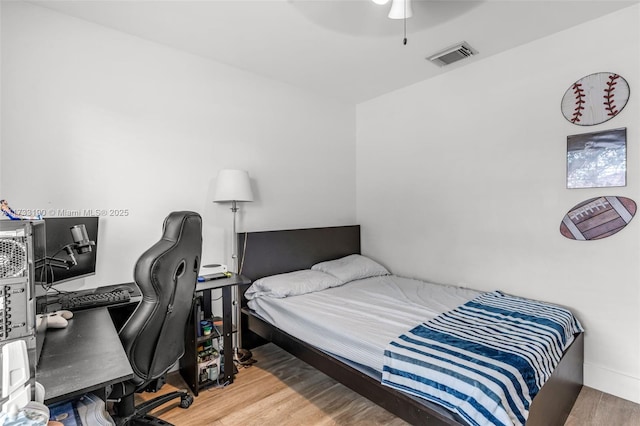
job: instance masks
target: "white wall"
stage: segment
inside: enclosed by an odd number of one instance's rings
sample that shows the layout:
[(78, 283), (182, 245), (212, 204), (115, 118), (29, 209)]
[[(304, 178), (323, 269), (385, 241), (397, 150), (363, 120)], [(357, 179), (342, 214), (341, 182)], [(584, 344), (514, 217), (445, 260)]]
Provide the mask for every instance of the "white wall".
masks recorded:
[[(559, 235), (559, 224), (566, 211), (579, 202), (599, 195), (622, 195), (640, 202), (640, 168), (638, 88), (640, 84), (640, 7), (632, 7), (496, 56), (461, 67), (449, 73), (362, 104), (357, 107), (357, 217), (363, 228), (363, 251), (380, 260), (397, 273), (486, 290), (498, 289), (519, 295), (555, 302), (572, 307), (586, 329), (585, 385), (640, 403), (640, 219), (635, 219), (623, 232), (603, 240), (588, 242), (571, 241)], [(628, 164), (627, 187), (572, 190), (566, 189), (566, 136), (627, 126)], [(578, 127), (565, 120), (560, 111), (560, 100), (570, 85), (581, 77), (599, 71), (619, 72), (631, 86), (631, 99), (621, 114), (603, 125)]]
[[(638, 218), (621, 233), (601, 241), (584, 243), (565, 240), (558, 232), (560, 220), (571, 206), (590, 197), (607, 194), (627, 196), (640, 202), (636, 87), (640, 86), (640, 9), (636, 6), (366, 103), (353, 108), (207, 60), (21, 2), (2, 2), (0, 194), (16, 208), (46, 209), (129, 209), (128, 217), (105, 217), (101, 224), (98, 275), (85, 281), (88, 287), (129, 280), (136, 257), (159, 237), (162, 219), (170, 210), (191, 209), (204, 214), (205, 260), (228, 261), (231, 217), (228, 207), (211, 203), (213, 182), (219, 168), (247, 168), (253, 177), (257, 201), (242, 206), (241, 231), (355, 223), (357, 190), (357, 220), (363, 225), (363, 250), (403, 274), (487, 290), (497, 289), (572, 306), (586, 328), (586, 384), (640, 403), (640, 315)], [(628, 186), (621, 189), (565, 190), (566, 135), (619, 127), (628, 127)], [(582, 76), (599, 71), (619, 72), (631, 85), (631, 100), (623, 112), (608, 123), (584, 129), (570, 124), (560, 114), (560, 98), (571, 83)]]
[(54, 210), (127, 209), (128, 217), (103, 217), (100, 226), (97, 275), (80, 284), (87, 288), (132, 280), (133, 266), (139, 255), (160, 238), (162, 221), (169, 211), (187, 209), (202, 213), (204, 220), (204, 260), (230, 263), (231, 206), (212, 204), (214, 179), (220, 168), (243, 168), (250, 172), (257, 201), (242, 205), (238, 231), (348, 224), (355, 224), (355, 107), (328, 100), (280, 83), (29, 4), (18, 2), (2, 2), (2, 156), (0, 160), (0, 198), (7, 198), (14, 208)]

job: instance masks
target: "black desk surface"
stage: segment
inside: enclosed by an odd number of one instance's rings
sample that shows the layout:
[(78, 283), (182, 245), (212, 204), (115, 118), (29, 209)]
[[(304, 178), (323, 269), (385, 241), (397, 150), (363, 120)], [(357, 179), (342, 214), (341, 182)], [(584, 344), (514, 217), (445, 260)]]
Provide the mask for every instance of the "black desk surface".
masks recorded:
[(45, 341), (36, 371), (36, 380), (45, 387), (45, 404), (50, 404), (101, 389), (110, 384), (116, 383), (133, 377), (133, 372), (107, 308), (103, 307), (76, 312), (66, 328), (47, 330)]
[(231, 276), (226, 278), (220, 278), (206, 281), (202, 282), (197, 282), (195, 291), (198, 292), (223, 288), (229, 286), (241, 285), (246, 284), (250, 284), (251, 282), (249, 279), (241, 275), (231, 274)]

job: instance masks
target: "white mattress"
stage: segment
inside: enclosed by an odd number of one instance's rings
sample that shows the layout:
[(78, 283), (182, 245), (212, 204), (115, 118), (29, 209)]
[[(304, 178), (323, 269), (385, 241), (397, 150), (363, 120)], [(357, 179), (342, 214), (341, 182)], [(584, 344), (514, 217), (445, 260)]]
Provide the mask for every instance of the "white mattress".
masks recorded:
[(340, 286), (316, 292), (283, 298), (259, 297), (248, 301), (248, 306), (266, 320), (289, 334), (325, 351), (381, 372), (383, 363), (383, 353), (386, 346), (391, 340), (419, 324), (469, 301), (481, 293), (475, 290), (429, 283), (390, 275), (354, 281)]

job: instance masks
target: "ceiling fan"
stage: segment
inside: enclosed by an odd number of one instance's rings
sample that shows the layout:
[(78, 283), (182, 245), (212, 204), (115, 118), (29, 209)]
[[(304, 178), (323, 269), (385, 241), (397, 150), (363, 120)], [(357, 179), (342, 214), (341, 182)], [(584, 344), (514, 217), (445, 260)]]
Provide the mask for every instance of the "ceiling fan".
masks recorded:
[[(388, 16), (391, 19), (404, 19), (404, 33), (403, 44), (406, 45), (407, 43), (406, 28), (406, 19), (412, 17), (413, 15), (411, 0), (392, 0), (391, 7)], [(387, 4), (390, 0), (371, 0), (375, 3), (379, 5), (383, 5)]]
[[(413, 15), (411, 0), (392, 0), (391, 7), (388, 16), (391, 19), (404, 19), (412, 17)], [(390, 0), (371, 0), (375, 3), (379, 5), (383, 5), (387, 4)]]

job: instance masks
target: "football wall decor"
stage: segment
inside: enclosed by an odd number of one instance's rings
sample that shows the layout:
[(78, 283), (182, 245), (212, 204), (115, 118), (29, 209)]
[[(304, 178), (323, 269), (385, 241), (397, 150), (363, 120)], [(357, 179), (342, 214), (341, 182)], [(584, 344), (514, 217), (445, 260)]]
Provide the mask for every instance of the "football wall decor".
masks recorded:
[(626, 227), (636, 213), (636, 203), (627, 197), (607, 196), (592, 198), (582, 202), (573, 207), (564, 217), (560, 225), (560, 233), (567, 238), (577, 240), (592, 240), (605, 238), (614, 234)]

